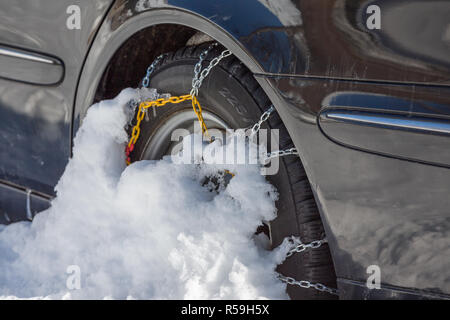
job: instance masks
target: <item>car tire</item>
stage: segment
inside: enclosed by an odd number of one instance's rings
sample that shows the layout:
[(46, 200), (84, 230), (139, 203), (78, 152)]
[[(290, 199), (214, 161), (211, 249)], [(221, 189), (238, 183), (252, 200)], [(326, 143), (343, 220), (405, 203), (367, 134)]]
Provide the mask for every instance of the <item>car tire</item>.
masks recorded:
[[(231, 56), (222, 60), (211, 72), (203, 82), (198, 98), (204, 111), (215, 115), (222, 119), (232, 128), (247, 128), (257, 122), (261, 115), (271, 104), (269, 100), (249, 70), (235, 57)], [(272, 246), (276, 247), (287, 237), (294, 235), (299, 237), (305, 243), (324, 238), (325, 232), (308, 179), (299, 157), (292, 155), (280, 158), (278, 174), (266, 177), (278, 190), (279, 198), (276, 204), (278, 213), (276, 219), (270, 223), (270, 235)], [(169, 93), (173, 95), (184, 95), (190, 92), (194, 66), (197, 62), (200, 54), (209, 44), (204, 44), (198, 46), (186, 47), (165, 55), (152, 74), (149, 87), (158, 89), (158, 93)], [(328, 245), (326, 244), (316, 249), (310, 249), (287, 258), (277, 270), (284, 275), (300, 280), (305, 280), (336, 288), (336, 277)], [(189, 101), (178, 104), (168, 104), (163, 107), (150, 110), (147, 115), (147, 121), (141, 122), (141, 134), (130, 157), (131, 162), (144, 159), (150, 140), (155, 138), (155, 133), (172, 117), (180, 112), (193, 109)], [(336, 296), (309, 288), (308, 289), (293, 285), (287, 285), (287, 292), (292, 299), (335, 299)], [(278, 114), (274, 113), (262, 127), (279, 129), (280, 141), (280, 149), (287, 149), (293, 147), (293, 143)], [(150, 158), (159, 159), (166, 154), (169, 142), (159, 144), (158, 150), (152, 150)], [(221, 48), (213, 48), (203, 63), (204, 67), (211, 59), (221, 53)]]

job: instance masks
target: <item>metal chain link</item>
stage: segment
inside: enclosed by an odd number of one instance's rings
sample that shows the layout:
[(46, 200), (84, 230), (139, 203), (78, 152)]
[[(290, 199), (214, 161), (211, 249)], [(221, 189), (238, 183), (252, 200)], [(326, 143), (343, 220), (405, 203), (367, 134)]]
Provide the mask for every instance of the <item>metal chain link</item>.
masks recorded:
[(204, 79), (207, 77), (211, 70), (213, 68), (223, 59), (231, 55), (231, 51), (227, 49), (222, 51), (220, 55), (212, 59), (209, 64), (205, 69), (201, 70), (202, 62), (206, 57), (209, 51), (213, 45), (212, 45), (202, 53), (198, 62), (194, 68), (194, 77), (192, 81), (192, 88), (190, 92), (192, 96), (198, 96), (198, 91)]
[(287, 277), (282, 275), (278, 275), (278, 279), (281, 281), (290, 285), (296, 285), (303, 288), (312, 288), (317, 290), (321, 292), (326, 292), (333, 295), (338, 295), (338, 291), (337, 289), (328, 287), (320, 283), (313, 283), (309, 281), (305, 280), (301, 280), (299, 281), (291, 277)]
[(254, 124), (252, 128), (251, 129), (251, 136), (253, 136), (257, 133), (258, 133), (262, 124), (263, 123), (268, 120), (268, 119), (270, 116), (275, 110), (274, 106), (272, 104), (261, 116), (258, 122)]
[(296, 148), (289, 148), (291, 149), (283, 150), (279, 150), (266, 153), (266, 160), (277, 157), (285, 156), (290, 155), (299, 155), (299, 154)]
[(142, 80), (142, 87), (147, 88), (149, 84), (150, 80), (150, 76), (153, 72), (158, 63), (163, 59), (166, 54), (161, 54), (155, 59), (147, 69), (145, 77)]
[(318, 248), (324, 244), (328, 242), (327, 241), (326, 237), (320, 240), (316, 240), (306, 244), (301, 241), (300, 238), (292, 236), (289, 240), (293, 248), (289, 250), (289, 251), (286, 255), (286, 257), (289, 257), (296, 253), (299, 253), (304, 251), (308, 249), (309, 248), (314, 249)]
[(193, 89), (195, 85), (199, 78), (200, 73), (202, 68), (202, 64), (205, 58), (206, 58), (209, 51), (216, 46), (217, 46), (217, 43), (214, 43), (212, 44), (200, 54), (198, 62), (195, 64), (194, 69), (194, 76), (191, 83), (192, 83), (192, 87)]
[[(276, 110), (272, 104), (261, 116), (258, 122), (254, 124), (252, 128), (251, 127), (251, 132), (250, 137), (252, 137), (260, 131), (261, 127), (262, 124), (269, 119), (270, 115)], [(296, 148), (289, 148), (291, 149), (283, 150), (279, 150), (266, 153), (266, 157), (265, 157), (264, 161), (266, 161), (273, 158), (278, 157), (290, 155), (298, 155), (298, 152)]]
[[(299, 286), (303, 288), (312, 288), (322, 292), (326, 292), (334, 295), (338, 295), (338, 290), (333, 288), (328, 287), (320, 283), (313, 283), (309, 281), (305, 280), (297, 280), (291, 277), (289, 277), (279, 274), (278, 277), (279, 280), (286, 283), (290, 285), (295, 285)], [(292, 235), (289, 239), (290, 244), (293, 246), (286, 255), (286, 257), (289, 257), (296, 253), (303, 252), (309, 248), (314, 249), (318, 248), (327, 242), (326, 237), (320, 240), (316, 240), (306, 244), (302, 242), (300, 238), (293, 236)]]
[(201, 87), (203, 80), (207, 77), (211, 70), (213, 68), (223, 59), (231, 55), (231, 52), (227, 49), (223, 51), (220, 55), (212, 59), (209, 64), (205, 69), (201, 70), (203, 62), (207, 56), (208, 52), (214, 47), (217, 46), (217, 43), (213, 43), (205, 50), (200, 54), (199, 60), (194, 67), (194, 76), (192, 80), (192, 88), (190, 92), (190, 96), (192, 97), (192, 106), (195, 113), (201, 125), (202, 131), (211, 141), (211, 137), (208, 132), (207, 127), (204, 121), (202, 114), (202, 110), (197, 98), (199, 89)]

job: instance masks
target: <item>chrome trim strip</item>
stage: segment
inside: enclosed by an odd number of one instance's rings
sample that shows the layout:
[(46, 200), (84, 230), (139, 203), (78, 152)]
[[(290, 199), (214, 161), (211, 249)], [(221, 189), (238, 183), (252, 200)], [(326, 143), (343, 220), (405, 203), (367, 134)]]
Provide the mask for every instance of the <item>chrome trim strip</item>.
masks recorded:
[(15, 49), (10, 48), (0, 47), (0, 55), (2, 55), (16, 58), (28, 60), (38, 62), (49, 64), (56, 64), (54, 60), (48, 59), (36, 54), (28, 53)]
[(404, 116), (374, 114), (365, 112), (358, 112), (358, 113), (338, 111), (324, 112), (327, 118), (340, 121), (350, 122), (373, 125), (389, 127), (396, 129), (409, 130), (423, 131), (431, 133), (448, 134), (450, 135), (450, 121), (435, 119), (420, 118), (418, 117), (408, 118)]
[[(27, 188), (11, 182), (6, 180), (0, 179), (0, 187), (11, 188), (17, 191), (19, 191), (26, 192)], [(54, 196), (35, 190), (31, 190), (31, 192), (33, 196), (37, 196), (43, 199), (44, 200), (51, 200), (55, 197)]]

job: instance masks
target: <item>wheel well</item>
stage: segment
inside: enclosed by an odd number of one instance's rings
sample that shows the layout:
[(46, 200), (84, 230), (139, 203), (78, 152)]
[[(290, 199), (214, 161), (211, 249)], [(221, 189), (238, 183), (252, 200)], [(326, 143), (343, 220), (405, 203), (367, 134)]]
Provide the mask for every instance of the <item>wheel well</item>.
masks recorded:
[(96, 91), (94, 102), (97, 102), (101, 100), (114, 98), (123, 88), (130, 87), (137, 87), (144, 75), (149, 64), (159, 55), (166, 52), (174, 51), (186, 45), (189, 40), (195, 35), (199, 35), (200, 32), (192, 28), (181, 25), (169, 24), (160, 24), (143, 29), (137, 32), (126, 41), (115, 53), (109, 62), (102, 76)]

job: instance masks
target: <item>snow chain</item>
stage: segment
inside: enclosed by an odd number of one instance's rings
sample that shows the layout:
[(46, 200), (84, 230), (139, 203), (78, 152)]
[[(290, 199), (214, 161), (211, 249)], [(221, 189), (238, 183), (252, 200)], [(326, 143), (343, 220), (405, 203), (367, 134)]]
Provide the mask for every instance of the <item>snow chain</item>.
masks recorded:
[[(338, 289), (328, 287), (320, 283), (313, 283), (304, 279), (299, 281), (293, 278), (278, 274), (278, 279), (283, 282), (289, 285), (294, 285), (299, 286), (303, 288), (312, 288), (319, 291), (328, 293), (334, 295), (338, 295)], [(304, 243), (297, 237), (292, 236), (288, 239), (292, 247), (286, 255), (287, 258), (291, 256), (296, 253), (300, 253), (308, 249), (316, 249), (320, 247), (327, 242), (326, 237), (320, 240), (316, 240), (306, 244)]]
[(278, 275), (278, 279), (281, 281), (290, 285), (296, 285), (301, 287), (302, 288), (312, 288), (319, 291), (324, 292), (326, 292), (333, 295), (337, 295), (338, 297), (338, 293), (337, 289), (331, 288), (324, 285), (320, 283), (311, 283), (310, 281), (304, 280), (298, 281), (291, 277), (287, 277), (282, 275)]
[(325, 238), (320, 240), (316, 240), (311, 242), (307, 244), (302, 243), (300, 239), (296, 237), (292, 236), (289, 240), (293, 248), (289, 250), (289, 251), (286, 256), (289, 257), (296, 253), (299, 253), (304, 251), (308, 249), (309, 248), (314, 249), (318, 248), (323, 244), (327, 243), (327, 239)]
[[(190, 100), (192, 105), (193, 110), (197, 117), (201, 127), (202, 133), (209, 137), (208, 131), (202, 115), (202, 108), (197, 98), (199, 89), (203, 81), (208, 75), (213, 67), (215, 67), (222, 59), (231, 55), (230, 50), (225, 50), (217, 57), (211, 60), (209, 65), (205, 69), (201, 70), (203, 60), (205, 59), (208, 53), (213, 47), (217, 46), (217, 43), (214, 43), (201, 53), (200, 58), (194, 68), (194, 77), (192, 81), (192, 88), (189, 94), (181, 96), (173, 96), (169, 98), (162, 98), (151, 101), (146, 101), (139, 103), (138, 110), (136, 117), (136, 123), (132, 130), (131, 136), (125, 150), (127, 166), (131, 163), (130, 155), (140, 135), (140, 125), (145, 116), (146, 109), (153, 107), (158, 107), (163, 106), (168, 103), (176, 104), (185, 101)], [(150, 76), (159, 62), (164, 58), (164, 55), (160, 55), (155, 60), (147, 69), (146, 75), (142, 81), (142, 87), (148, 87), (150, 79)]]
[[(125, 150), (127, 166), (131, 163), (130, 156), (140, 135), (140, 125), (145, 116), (147, 109), (152, 108), (160, 107), (169, 103), (174, 104), (180, 103), (186, 101), (191, 101), (193, 110), (197, 117), (203, 133), (209, 137), (208, 131), (202, 115), (202, 108), (197, 98), (199, 90), (203, 81), (209, 74), (212, 68), (219, 64), (221, 60), (231, 55), (229, 50), (222, 51), (220, 55), (212, 59), (207, 67), (202, 70), (202, 64), (210, 50), (218, 45), (214, 43), (200, 54), (199, 59), (194, 68), (194, 76), (192, 80), (192, 88), (189, 94), (178, 96), (172, 96), (168, 98), (161, 98), (150, 101), (144, 101), (139, 103), (136, 119), (136, 123), (132, 130), (131, 136)], [(279, 273), (278, 279), (290, 285), (297, 285), (303, 288), (312, 288), (323, 292), (327, 292), (337, 296), (337, 290), (318, 283), (314, 283), (304, 280), (298, 281), (293, 278), (284, 276)], [(312, 242), (308, 244), (304, 244), (296, 237), (289, 238), (292, 247), (285, 257), (289, 257), (296, 253), (300, 253), (308, 249), (316, 249), (328, 241), (326, 239), (318, 240)], [(267, 121), (270, 116), (275, 110), (272, 104), (261, 116), (258, 122), (251, 127), (251, 136), (257, 135), (263, 123)], [(142, 81), (142, 86), (147, 88), (149, 84), (151, 75), (165, 55), (163, 54), (155, 59), (147, 69), (146, 74)], [(298, 155), (298, 151), (294, 147), (287, 150), (272, 151), (266, 154), (266, 160), (277, 157), (289, 155)], [(234, 174), (226, 170), (224, 171), (234, 176)]]

